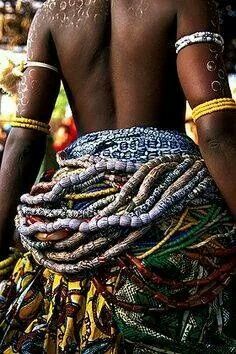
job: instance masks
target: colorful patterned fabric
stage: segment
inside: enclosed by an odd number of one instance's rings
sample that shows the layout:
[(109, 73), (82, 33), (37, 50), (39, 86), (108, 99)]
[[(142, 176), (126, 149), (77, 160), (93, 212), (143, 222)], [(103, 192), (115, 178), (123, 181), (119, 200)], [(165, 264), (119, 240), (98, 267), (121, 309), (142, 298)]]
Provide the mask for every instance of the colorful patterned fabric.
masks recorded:
[[(39, 269), (28, 253), (17, 264), (10, 280), (2, 294), (1, 299), (1, 338), (5, 344), (10, 343), (11, 345), (3, 353), (84, 353), (93, 353), (106, 352), (116, 347), (116, 341), (119, 342), (119, 336), (115, 335), (115, 327), (111, 316), (111, 312), (104, 299), (96, 290), (92, 282), (88, 280), (81, 281), (73, 280), (69, 280), (62, 275), (54, 274), (47, 270)], [(6, 338), (3, 337), (6, 332), (7, 334)], [(10, 308), (7, 306), (11, 302)], [(2, 348), (7, 347), (3, 344)], [(8, 333), (9, 326), (11, 329)]]
[(0, 353), (79, 353), (83, 354), (150, 353), (236, 353), (234, 301), (233, 296), (234, 287), (233, 276), (236, 266), (235, 255), (236, 251), (235, 236), (236, 227), (204, 165), (197, 147), (185, 135), (174, 132), (165, 132), (152, 128), (139, 127), (90, 134), (80, 138), (58, 157), (59, 171), (34, 186), (29, 194), (22, 196), (17, 221), (23, 244), (29, 251), (18, 262), (10, 279), (0, 285)]

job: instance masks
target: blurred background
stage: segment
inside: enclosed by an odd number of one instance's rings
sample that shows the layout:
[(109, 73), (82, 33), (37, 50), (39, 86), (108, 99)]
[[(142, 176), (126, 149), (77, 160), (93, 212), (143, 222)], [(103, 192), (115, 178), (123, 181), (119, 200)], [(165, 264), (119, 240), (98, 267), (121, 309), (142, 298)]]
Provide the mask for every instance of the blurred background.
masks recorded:
[[(15, 63), (19, 64), (25, 61), (27, 36), (31, 22), (37, 10), (41, 7), (44, 0), (0, 0), (0, 71), (5, 74), (0, 75), (0, 83), (4, 82), (4, 78), (9, 72), (14, 67)], [(226, 67), (228, 72), (230, 84), (234, 96), (236, 99), (236, 0), (218, 0), (217, 5), (220, 13), (222, 30), (224, 34), (226, 42), (225, 57)], [(52, 135), (50, 138), (50, 148), (51, 154), (64, 148), (76, 138), (76, 131), (63, 87), (61, 87), (60, 93), (54, 110), (51, 122), (52, 130)], [(15, 95), (11, 96), (5, 93), (0, 88), (0, 118), (6, 120), (5, 124), (0, 124), (0, 160), (6, 138), (11, 128), (7, 121), (14, 117), (16, 109), (16, 102)], [(191, 111), (188, 106), (186, 120), (186, 129), (188, 134), (197, 142), (196, 132), (191, 117)], [(49, 163), (50, 168), (50, 161), (54, 159), (51, 156)]]

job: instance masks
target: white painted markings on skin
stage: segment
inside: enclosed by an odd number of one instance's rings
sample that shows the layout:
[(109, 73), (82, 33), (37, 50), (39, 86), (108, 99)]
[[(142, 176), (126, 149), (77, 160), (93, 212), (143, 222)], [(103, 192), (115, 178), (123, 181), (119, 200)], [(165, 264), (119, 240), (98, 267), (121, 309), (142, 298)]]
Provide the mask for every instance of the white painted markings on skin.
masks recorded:
[(32, 92), (37, 95), (37, 91), (39, 87), (39, 84), (35, 78), (36, 76), (36, 69), (27, 69), (27, 75), (24, 75), (22, 79), (20, 84), (17, 102), (17, 106), (19, 110), (20, 109), (28, 105), (29, 105), (30, 101), (29, 97)]
[(221, 57), (222, 55), (222, 50), (218, 48), (211, 46), (210, 47), (210, 56), (209, 60), (206, 65), (208, 71), (210, 72), (214, 72), (217, 74), (217, 78), (211, 82), (211, 89), (215, 92), (222, 93), (220, 94), (224, 94), (226, 93), (227, 81), (227, 75), (225, 70), (224, 67), (223, 61)]
[[(211, 82), (211, 90), (212, 90), (217, 93), (221, 93), (223, 96), (226, 92), (227, 82), (227, 75), (224, 66), (222, 57), (223, 47), (222, 49), (215, 46), (211, 45), (209, 50), (210, 52), (210, 56), (209, 60), (206, 65), (208, 71), (210, 72), (214, 72), (217, 74), (217, 78)], [(216, 0), (209, 0), (207, 1), (209, 8), (210, 12), (212, 16), (211, 22), (212, 28), (213, 31), (218, 32), (219, 30), (219, 15), (217, 9), (217, 5), (215, 1)]]
[(79, 27), (85, 20), (91, 19), (95, 21), (106, 18), (110, 12), (110, 0), (65, 0), (61, 1), (55, 0), (48, 0), (43, 4), (42, 18), (46, 20), (56, 22), (60, 26), (70, 26)]

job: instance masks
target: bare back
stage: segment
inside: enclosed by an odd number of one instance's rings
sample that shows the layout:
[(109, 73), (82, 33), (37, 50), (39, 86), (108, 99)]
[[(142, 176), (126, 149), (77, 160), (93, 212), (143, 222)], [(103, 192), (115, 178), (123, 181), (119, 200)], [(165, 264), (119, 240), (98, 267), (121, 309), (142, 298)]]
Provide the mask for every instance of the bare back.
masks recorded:
[[(48, 51), (41, 50), (39, 59), (59, 65), (62, 78), (74, 116), (81, 133), (97, 130), (110, 129), (140, 125), (155, 126), (164, 129), (171, 129), (184, 130), (184, 99), (177, 76), (175, 51), (174, 44), (176, 37), (176, 14), (175, 1), (171, 0), (72, 0), (48, 0), (38, 12), (32, 27), (29, 39), (28, 51), (29, 59), (36, 57), (33, 43), (41, 41), (39, 37), (48, 35)], [(33, 29), (40, 23), (40, 33)], [(43, 53), (48, 53), (45, 58)]]

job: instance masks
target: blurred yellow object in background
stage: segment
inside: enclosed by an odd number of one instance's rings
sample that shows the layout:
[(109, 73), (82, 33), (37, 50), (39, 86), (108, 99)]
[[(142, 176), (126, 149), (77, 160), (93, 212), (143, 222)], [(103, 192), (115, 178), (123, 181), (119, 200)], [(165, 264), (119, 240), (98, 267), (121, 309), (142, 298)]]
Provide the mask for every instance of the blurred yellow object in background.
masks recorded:
[(18, 84), (20, 80), (23, 75), (23, 72), (25, 63), (23, 60), (20, 62), (15, 62), (11, 59), (5, 54), (4, 55), (4, 51), (0, 51), (0, 88), (7, 93), (11, 95), (16, 95), (17, 91)]

